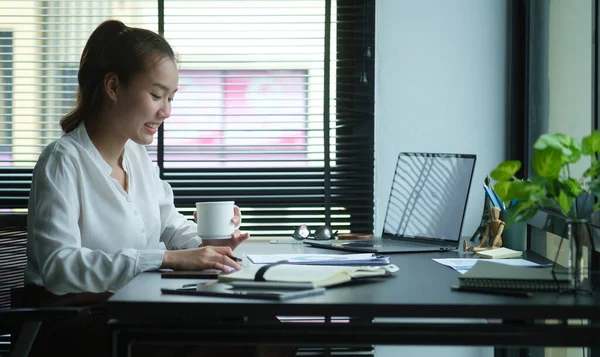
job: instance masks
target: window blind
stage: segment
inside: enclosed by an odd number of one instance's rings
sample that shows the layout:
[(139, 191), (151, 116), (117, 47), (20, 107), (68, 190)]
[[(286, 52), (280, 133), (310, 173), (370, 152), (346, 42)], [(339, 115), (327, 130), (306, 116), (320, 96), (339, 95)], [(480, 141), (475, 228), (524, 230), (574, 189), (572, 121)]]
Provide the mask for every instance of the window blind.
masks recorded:
[(62, 135), (58, 122), (74, 105), (79, 57), (89, 35), (98, 24), (109, 18), (116, 18), (131, 26), (142, 27), (161, 33), (173, 47), (179, 58), (180, 79), (171, 114), (148, 149), (163, 178), (172, 184), (177, 208), (190, 217), (196, 201), (233, 200), (243, 209), (243, 229), (255, 236), (289, 236), (300, 223), (315, 227), (327, 223), (340, 232), (371, 232), (373, 225), (373, 190), (374, 2), (369, 0), (264, 0), (97, 1), (65, 0), (39, 2), (1, 1), (0, 7), (0, 206), (5, 209), (26, 209), (32, 168), (43, 147)]

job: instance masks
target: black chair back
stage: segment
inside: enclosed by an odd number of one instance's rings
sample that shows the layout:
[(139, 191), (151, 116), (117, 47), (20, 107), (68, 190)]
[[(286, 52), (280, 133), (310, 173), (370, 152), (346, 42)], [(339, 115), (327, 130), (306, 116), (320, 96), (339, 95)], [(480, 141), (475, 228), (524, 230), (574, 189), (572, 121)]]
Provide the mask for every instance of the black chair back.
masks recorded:
[(26, 260), (27, 219), (27, 213), (4, 212), (0, 212), (0, 310), (6, 310), (12, 308), (20, 307), (22, 302), (23, 276)]

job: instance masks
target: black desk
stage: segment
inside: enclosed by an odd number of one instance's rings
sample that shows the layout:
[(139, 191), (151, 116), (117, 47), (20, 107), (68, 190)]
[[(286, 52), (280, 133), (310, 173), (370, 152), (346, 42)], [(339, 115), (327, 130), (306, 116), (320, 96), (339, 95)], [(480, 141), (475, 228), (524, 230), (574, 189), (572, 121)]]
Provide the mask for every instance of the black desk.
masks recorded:
[[(563, 323), (546, 324), (541, 320), (552, 319), (562, 320), (573, 319), (600, 320), (599, 296), (546, 293), (535, 293), (532, 298), (513, 297), (452, 291), (449, 286), (457, 284), (459, 274), (450, 268), (433, 261), (432, 258), (448, 258), (463, 257), (463, 252), (446, 252), (442, 253), (419, 253), (391, 255), (391, 261), (401, 269), (394, 277), (330, 288), (324, 295), (283, 302), (168, 295), (161, 295), (160, 287), (177, 287), (195, 280), (183, 279), (161, 279), (160, 273), (143, 273), (109, 299), (108, 305), (109, 313), (113, 318), (115, 356), (126, 356), (131, 341), (142, 342), (246, 343), (278, 343), (320, 346), (379, 344), (403, 345), (554, 346), (600, 346), (600, 328), (594, 324), (575, 325)], [(332, 323), (291, 323), (275, 324), (252, 322), (253, 318), (266, 316), (350, 316), (358, 318), (355, 322), (346, 324)], [(266, 242), (246, 242), (235, 252), (239, 255), (245, 253), (297, 253), (334, 252), (305, 247), (298, 244), (270, 244)], [(242, 317), (250, 317), (245, 323), (206, 323), (212, 318)], [(418, 318), (418, 321), (384, 322), (379, 318)]]

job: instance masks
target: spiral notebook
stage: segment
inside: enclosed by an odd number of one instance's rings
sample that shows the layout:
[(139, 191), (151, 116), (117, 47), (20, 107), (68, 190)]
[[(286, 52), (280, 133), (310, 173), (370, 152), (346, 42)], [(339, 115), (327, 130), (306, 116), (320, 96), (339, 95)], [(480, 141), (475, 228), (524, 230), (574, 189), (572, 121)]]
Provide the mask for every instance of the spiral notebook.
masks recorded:
[(459, 286), (473, 288), (486, 288), (535, 291), (555, 291), (564, 290), (569, 288), (569, 282), (565, 272), (559, 272), (553, 275), (551, 268), (539, 267), (532, 267), (516, 266), (501, 264), (492, 261), (480, 260), (473, 267), (459, 278)]

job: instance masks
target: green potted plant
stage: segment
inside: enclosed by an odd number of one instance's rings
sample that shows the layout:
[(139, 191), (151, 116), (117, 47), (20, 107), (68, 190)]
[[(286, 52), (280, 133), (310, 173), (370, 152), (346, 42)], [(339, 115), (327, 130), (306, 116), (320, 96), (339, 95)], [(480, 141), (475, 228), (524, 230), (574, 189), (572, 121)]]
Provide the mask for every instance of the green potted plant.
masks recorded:
[[(515, 176), (521, 168), (521, 162), (512, 160), (505, 161), (499, 164), (490, 174), (491, 178), (496, 181), (495, 186), (496, 193), (505, 202), (510, 203), (507, 225), (528, 220), (541, 208), (546, 208), (558, 211), (567, 218), (569, 245), (570, 250), (569, 271), (573, 274), (582, 275), (582, 251), (585, 235), (583, 231), (587, 223), (587, 218), (591, 212), (580, 212), (576, 204), (577, 198), (584, 194), (590, 197), (600, 197), (600, 161), (596, 158), (600, 151), (600, 132), (596, 131), (579, 141), (567, 135), (559, 133), (553, 134), (545, 134), (538, 138), (533, 147), (532, 166), (534, 174), (526, 180), (519, 179)], [(569, 166), (576, 163), (585, 157), (589, 158), (590, 164), (581, 177), (573, 177)], [(600, 210), (600, 206), (597, 202), (593, 207), (593, 211)]]

